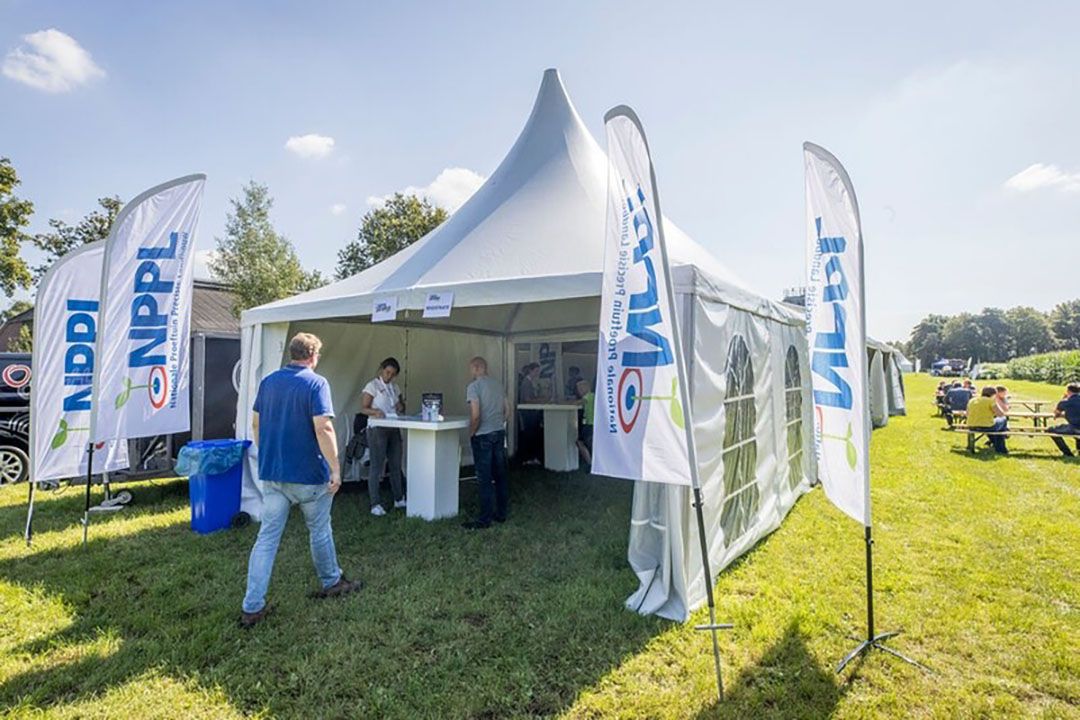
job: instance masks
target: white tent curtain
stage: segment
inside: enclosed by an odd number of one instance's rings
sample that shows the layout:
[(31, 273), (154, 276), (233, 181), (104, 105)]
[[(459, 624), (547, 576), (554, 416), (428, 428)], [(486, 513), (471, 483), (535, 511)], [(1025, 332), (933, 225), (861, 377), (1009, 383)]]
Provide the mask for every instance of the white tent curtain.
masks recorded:
[(889, 393), (887, 388), (886, 371), (886, 353), (880, 348), (873, 347), (868, 349), (869, 395), (871, 421), (874, 428), (884, 427), (888, 423), (889, 411), (888, 413)]
[[(800, 324), (784, 324), (707, 299), (681, 297), (688, 318), (694, 424), (712, 569), (718, 572), (779, 526), (797, 498), (809, 488), (812, 475), (812, 421), (805, 336)], [(687, 488), (639, 482), (635, 487), (628, 557), (641, 585), (626, 603), (634, 610), (683, 621), (705, 598), (704, 575), (698, 545), (698, 533)], [(800, 384), (791, 394), (784, 391), (788, 349), (794, 349)], [(789, 453), (788, 397), (796, 414), (789, 437), (802, 447)]]
[(888, 388), (888, 415), (906, 415), (906, 405), (901, 364), (902, 356), (894, 352), (890, 357), (891, 362), (888, 363), (888, 371), (886, 377)]

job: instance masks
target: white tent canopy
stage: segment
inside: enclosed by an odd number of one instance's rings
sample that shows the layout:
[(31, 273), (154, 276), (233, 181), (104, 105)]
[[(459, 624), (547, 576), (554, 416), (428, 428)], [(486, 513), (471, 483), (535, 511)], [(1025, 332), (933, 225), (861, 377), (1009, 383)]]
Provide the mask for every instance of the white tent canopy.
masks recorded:
[[(481, 188), (447, 221), (409, 248), (362, 273), (318, 289), (249, 310), (242, 315), (242, 372), (237, 424), (239, 436), (250, 435), (252, 401), (260, 379), (281, 365), (287, 336), (302, 329), (320, 335), (326, 342), (319, 370), (331, 382), (342, 439), (359, 404), (359, 391), (385, 355), (403, 358), (402, 384), (412, 412), (421, 392), (443, 392), (447, 414), (464, 413), (465, 366), (469, 357), (481, 353), (514, 397), (515, 350), (523, 342), (597, 341), (608, 161), (571, 104), (556, 70), (547, 70), (527, 124), (506, 157)], [(813, 477), (808, 363), (801, 313), (751, 292), (707, 252), (669, 222), (664, 223), (690, 367), (695, 426), (714, 569), (719, 570), (777, 526)], [(627, 603), (634, 609), (680, 619), (705, 598), (688, 489), (654, 483), (636, 484), (628, 557), (643, 586)], [(450, 318), (423, 319), (420, 311), (431, 292), (454, 293)], [(373, 324), (370, 319), (375, 301), (395, 296), (399, 312), (396, 321)], [(254, 462), (246, 467), (244, 509), (258, 516), (259, 503)]]

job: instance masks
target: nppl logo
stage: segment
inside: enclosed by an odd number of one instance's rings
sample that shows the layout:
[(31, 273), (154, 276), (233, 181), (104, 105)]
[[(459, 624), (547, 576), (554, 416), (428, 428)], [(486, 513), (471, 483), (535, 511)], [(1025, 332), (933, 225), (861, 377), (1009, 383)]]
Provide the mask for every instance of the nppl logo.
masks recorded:
[(67, 416), (78, 413), (81, 419), (89, 420), (83, 414), (91, 411), (97, 323), (96, 318), (100, 303), (96, 300), (70, 299), (66, 302), (65, 341), (62, 415), (58, 423), (58, 428), (50, 443), (51, 449), (59, 449), (74, 433), (89, 432), (89, 427), (72, 427)]
[[(820, 439), (830, 439), (844, 442), (846, 446), (846, 460), (854, 471), (858, 461), (857, 450), (853, 441), (853, 429), (849, 412), (845, 412), (847, 427), (844, 435), (826, 433), (824, 425), (825, 411), (828, 407), (851, 412), (854, 399), (850, 383), (845, 376), (850, 377), (848, 348), (847, 313), (845, 306), (850, 294), (849, 284), (844, 271), (844, 256), (849, 246), (845, 237), (822, 237), (822, 217), (815, 218), (817, 241), (811, 271), (812, 288), (821, 287), (820, 296), (807, 295), (807, 326), (816, 331), (810, 370), (825, 383), (814, 383), (813, 398), (818, 421)], [(831, 312), (832, 331), (819, 330), (811, 325), (812, 315), (820, 302), (822, 306), (819, 317), (827, 318)], [(819, 389), (826, 383), (826, 389)]]
[[(151, 408), (156, 411), (166, 406), (175, 407), (177, 400), (177, 388), (167, 368), (177, 368), (180, 343), (178, 311), (181, 286), (175, 279), (183, 273), (183, 262), (187, 255), (188, 233), (172, 232), (169, 236), (169, 244), (164, 247), (142, 247), (137, 249), (137, 259), (141, 261), (135, 272), (133, 282), (134, 295), (130, 308), (130, 323), (128, 334), (131, 349), (128, 355), (128, 369), (133, 376), (145, 372), (143, 383), (137, 384), (129, 377), (124, 377), (124, 387), (114, 400), (116, 409), (123, 407), (131, 398), (134, 390), (146, 388)], [(175, 273), (171, 278), (163, 279), (162, 266), (174, 268)], [(161, 311), (162, 306), (168, 309), (168, 314)]]
[[(645, 205), (646, 196), (639, 186), (635, 192), (626, 194), (626, 206), (623, 211), (608, 336), (606, 340), (607, 355), (606, 388), (608, 414), (607, 423), (609, 433), (630, 433), (636, 424), (644, 402), (651, 400), (669, 401), (670, 414), (676, 425), (683, 428), (683, 414), (677, 391), (677, 376), (672, 378), (671, 395), (643, 395), (646, 373), (657, 368), (674, 365), (672, 341), (666, 330), (658, 287), (656, 266), (652, 252), (655, 247), (655, 227)], [(630, 277), (644, 281), (644, 288), (629, 294), (627, 286)], [(619, 347), (624, 343), (632, 345), (633, 349)], [(616, 368), (621, 365), (621, 374)]]

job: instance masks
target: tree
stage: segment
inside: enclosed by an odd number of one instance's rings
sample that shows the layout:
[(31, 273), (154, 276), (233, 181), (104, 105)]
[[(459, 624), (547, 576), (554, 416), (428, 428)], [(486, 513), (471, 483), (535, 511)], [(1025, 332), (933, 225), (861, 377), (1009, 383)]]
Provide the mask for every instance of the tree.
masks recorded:
[(950, 358), (973, 358), (976, 362), (985, 360), (988, 353), (979, 317), (969, 313), (962, 313), (948, 318), (943, 328), (941, 336), (943, 353)]
[(931, 314), (924, 318), (912, 331), (910, 341), (906, 344), (912, 360), (918, 359), (922, 365), (927, 367), (943, 355), (942, 338), (942, 333), (948, 318), (943, 315)]
[(29, 309), (33, 308), (33, 303), (26, 300), (16, 300), (4, 310), (0, 312), (0, 323), (2, 323)]
[(1021, 306), (1012, 308), (1006, 312), (1006, 318), (1009, 324), (1014, 341), (1015, 353), (1012, 357), (1041, 353), (1053, 350), (1055, 346), (1054, 335), (1047, 315), (1033, 308)]
[(34, 205), (29, 201), (17, 198), (14, 194), (14, 190), (20, 183), (15, 169), (8, 158), (0, 156), (0, 287), (9, 298), (20, 288), (28, 288), (33, 280), (28, 264), (21, 256), (21, 247), (25, 237), (23, 229), (29, 224)]
[(1003, 362), (1016, 356), (1016, 344), (1014, 335), (1006, 314), (1003, 310), (996, 308), (984, 308), (978, 317), (979, 333), (982, 345), (982, 352), (978, 359), (985, 362)]
[(290, 241), (274, 230), (269, 217), (273, 202), (267, 186), (251, 181), (243, 189), (243, 198), (230, 200), (232, 211), (227, 215), (225, 238), (216, 238), (217, 248), (210, 261), (210, 268), (214, 277), (228, 284), (237, 297), (233, 310), (238, 315), (245, 309), (263, 304), (321, 286), (326, 282), (318, 271), (307, 272), (303, 268)]
[(1058, 344), (1062, 349), (1080, 349), (1080, 299), (1059, 303), (1050, 313), (1049, 320)]
[(25, 323), (20, 326), (18, 337), (8, 341), (7, 352), (21, 352), (28, 353), (32, 352), (32, 331), (29, 323)]
[(42, 263), (32, 268), (33, 282), (37, 283), (55, 262), (71, 251), (88, 243), (106, 239), (116, 217), (123, 206), (123, 202), (116, 196), (99, 198), (98, 202), (100, 209), (93, 210), (75, 225), (70, 225), (59, 219), (49, 219), (50, 232), (34, 234), (30, 239), (31, 244), (42, 252), (45, 256)]
[(337, 279), (342, 279), (360, 272), (404, 249), (424, 236), (439, 225), (449, 216), (443, 208), (433, 205), (429, 200), (398, 192), (394, 194), (385, 204), (368, 212), (362, 220), (357, 239), (348, 243), (338, 254), (338, 264), (335, 273)]

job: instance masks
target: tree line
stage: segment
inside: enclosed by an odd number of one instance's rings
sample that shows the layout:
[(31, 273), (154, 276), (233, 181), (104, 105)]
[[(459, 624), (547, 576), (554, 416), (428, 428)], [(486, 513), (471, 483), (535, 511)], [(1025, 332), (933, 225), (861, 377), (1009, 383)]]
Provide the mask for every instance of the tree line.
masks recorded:
[(895, 343), (911, 360), (918, 358), (924, 366), (940, 358), (971, 358), (976, 362), (1005, 362), (1015, 358), (1058, 350), (1080, 349), (1080, 299), (1060, 303), (1047, 313), (1031, 307), (1020, 306), (1005, 310), (997, 308), (985, 308), (977, 314), (967, 312), (949, 316), (937, 314), (928, 315), (913, 328), (909, 340)]
[[(228, 285), (236, 298), (233, 310), (237, 317), (245, 309), (320, 287), (329, 281), (319, 270), (304, 268), (291, 241), (275, 229), (271, 220), (273, 200), (267, 185), (252, 181), (243, 187), (240, 195), (231, 199), (223, 236), (215, 238), (216, 247), (208, 263), (213, 278)], [(106, 238), (124, 202), (116, 195), (99, 198), (97, 207), (73, 225), (57, 218), (49, 219), (47, 232), (27, 233), (35, 209), (32, 202), (15, 194), (20, 183), (16, 170), (8, 158), (0, 157), (0, 290), (9, 300), (22, 289), (33, 292), (51, 265), (76, 247)], [(344, 279), (384, 260), (427, 234), (447, 218), (448, 213), (425, 198), (397, 193), (363, 216), (355, 238), (340, 248), (333, 278)], [(29, 301), (15, 300), (0, 312), (0, 322), (33, 307)], [(25, 325), (19, 339), (0, 350), (29, 351), (32, 339)], [(27, 252), (40, 258), (36, 263), (27, 257)]]

